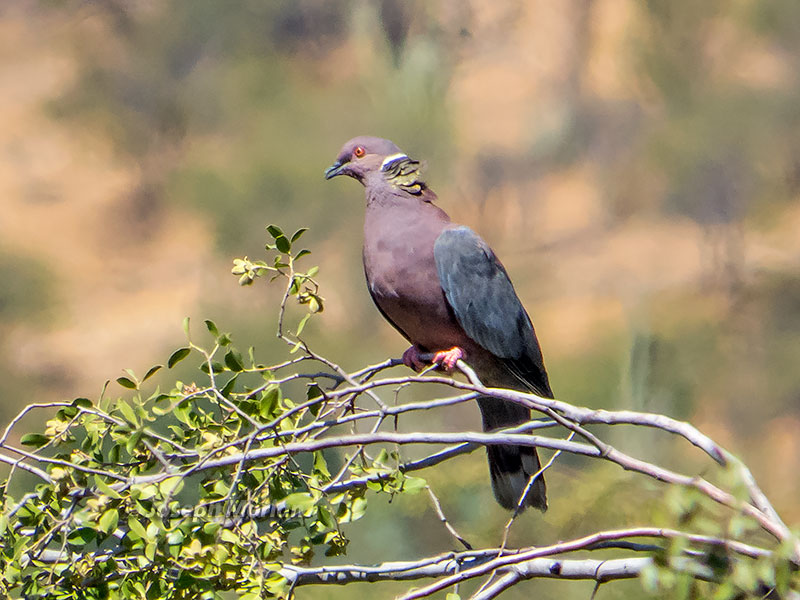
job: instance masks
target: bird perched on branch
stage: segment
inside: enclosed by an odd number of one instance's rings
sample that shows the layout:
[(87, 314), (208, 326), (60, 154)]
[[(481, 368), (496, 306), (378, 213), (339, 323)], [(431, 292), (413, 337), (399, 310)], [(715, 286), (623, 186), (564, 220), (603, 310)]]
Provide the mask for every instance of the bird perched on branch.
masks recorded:
[[(531, 392), (544, 397), (553, 398), (538, 341), (530, 319), (518, 297), (506, 271), (487, 243), (469, 228), (453, 223), (445, 212), (433, 203), (437, 198), (421, 177), (419, 162), (408, 157), (392, 141), (363, 135), (347, 142), (325, 175), (327, 179), (346, 174), (362, 183), (366, 190), (363, 261), (369, 291), (379, 311), (412, 345), (403, 355), (404, 363), (418, 372), (424, 367), (421, 354), (435, 353), (434, 361), (450, 371), (461, 357), (472, 367), (485, 385)], [(510, 510), (530, 506), (546, 510), (546, 489), (536, 449), (529, 446), (487, 445), (487, 453), (494, 495), (501, 506)], [(477, 398), (485, 431), (492, 431), (530, 421), (530, 410), (520, 404), (484, 396)], [(524, 502), (521, 497), (529, 485)]]

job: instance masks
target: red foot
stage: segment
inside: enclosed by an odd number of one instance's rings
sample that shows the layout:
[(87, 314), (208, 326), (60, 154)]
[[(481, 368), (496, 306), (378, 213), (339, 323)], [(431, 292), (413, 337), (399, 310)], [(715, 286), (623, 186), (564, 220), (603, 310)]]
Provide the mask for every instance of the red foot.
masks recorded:
[(416, 372), (419, 372), (425, 369), (427, 365), (420, 359), (420, 349), (415, 345), (411, 345), (403, 354), (402, 359), (404, 364)]
[(457, 361), (465, 357), (464, 351), (458, 347), (454, 347), (445, 351), (439, 351), (434, 355), (433, 362), (441, 365), (448, 371), (452, 371), (455, 367)]

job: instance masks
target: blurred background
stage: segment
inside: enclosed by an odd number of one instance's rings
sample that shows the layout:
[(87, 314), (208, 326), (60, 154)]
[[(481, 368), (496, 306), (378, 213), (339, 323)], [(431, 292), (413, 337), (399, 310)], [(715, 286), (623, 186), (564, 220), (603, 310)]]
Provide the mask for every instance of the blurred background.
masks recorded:
[[(141, 374), (183, 343), (182, 318), (213, 319), (242, 347), (253, 345), (264, 362), (285, 352), (274, 339), (278, 291), (262, 284), (241, 289), (229, 272), (233, 257), (262, 258), (266, 224), (312, 228), (303, 239), (319, 266), (327, 310), (304, 331), (313, 347), (352, 370), (400, 354), (406, 345), (370, 304), (359, 259), (364, 193), (354, 181), (322, 179), (344, 140), (362, 133), (387, 137), (428, 165), (428, 180), (446, 211), (487, 238), (506, 265), (537, 328), (557, 398), (584, 406), (655, 411), (690, 421), (745, 460), (788, 523), (800, 523), (800, 83), (800, 4), (793, 0), (756, 1), (519, 0), (278, 0), (274, 1), (20, 0), (0, 6), (0, 416), (5, 423), (28, 402), (98, 396), (103, 383), (128, 366)], [(612, 527), (665, 519), (654, 506), (665, 490), (617, 470), (566, 457), (549, 472), (550, 512), (524, 515), (512, 537), (515, 544), (545, 543)], [(376, 496), (364, 521), (352, 525), (349, 561), (404, 559), (454, 548), (423, 495), (392, 505)], [(429, 474), (450, 519), (474, 545), (497, 545), (506, 514), (492, 502), (484, 456), (476, 452)], [(653, 433), (604, 432), (624, 449), (690, 472), (705, 473), (709, 463), (687, 444)], [(507, 597), (589, 597), (590, 583), (534, 582)], [(426, 428), (454, 430), (480, 427), (476, 407), (426, 416)], [(300, 597), (392, 596), (400, 588), (363, 586), (352, 590), (302, 590)], [(634, 582), (603, 586), (597, 598), (628, 597), (641, 588)]]

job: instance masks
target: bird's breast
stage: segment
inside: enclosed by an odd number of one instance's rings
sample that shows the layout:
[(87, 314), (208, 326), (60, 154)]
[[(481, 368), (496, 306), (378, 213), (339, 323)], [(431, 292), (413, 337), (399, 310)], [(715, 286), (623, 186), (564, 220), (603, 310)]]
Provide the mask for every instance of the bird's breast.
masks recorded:
[(420, 223), (410, 227), (399, 218), (391, 222), (368, 222), (365, 228), (364, 259), (365, 273), (369, 290), (376, 304), (397, 329), (410, 341), (431, 351), (463, 344), (463, 332), (452, 316), (439, 280), (433, 252), (433, 246), (438, 232)]

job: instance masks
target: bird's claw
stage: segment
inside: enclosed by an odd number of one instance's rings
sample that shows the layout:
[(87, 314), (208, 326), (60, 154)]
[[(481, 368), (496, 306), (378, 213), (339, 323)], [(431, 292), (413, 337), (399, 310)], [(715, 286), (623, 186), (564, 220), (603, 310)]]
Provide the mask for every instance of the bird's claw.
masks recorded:
[(436, 352), (433, 359), (433, 363), (438, 364), (445, 368), (446, 371), (451, 371), (455, 368), (457, 361), (465, 357), (464, 351), (458, 347), (454, 347), (448, 350)]
[(424, 370), (427, 366), (420, 358), (421, 353), (418, 347), (414, 345), (412, 345), (403, 353), (402, 360), (404, 364), (416, 372)]
[[(454, 369), (458, 360), (462, 359), (466, 356), (463, 350), (458, 347), (454, 347), (448, 350), (436, 352), (433, 357), (432, 364), (439, 365), (449, 372)], [(416, 372), (420, 372), (429, 367), (429, 364), (422, 360), (420, 350), (416, 345), (412, 345), (403, 353), (402, 360), (404, 364)]]

